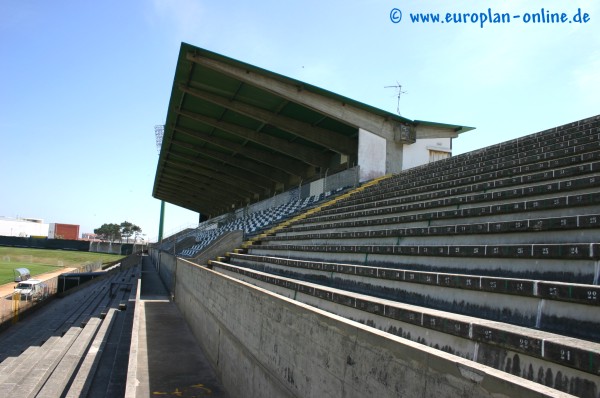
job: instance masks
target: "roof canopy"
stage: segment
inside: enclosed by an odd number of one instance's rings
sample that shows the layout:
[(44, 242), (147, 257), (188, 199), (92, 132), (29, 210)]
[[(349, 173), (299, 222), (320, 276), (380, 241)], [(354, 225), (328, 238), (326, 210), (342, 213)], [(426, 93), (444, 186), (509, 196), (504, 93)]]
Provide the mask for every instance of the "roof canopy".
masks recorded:
[(175, 74), (153, 190), (154, 197), (206, 215), (217, 215), (237, 207), (269, 197), (301, 183), (355, 165), (358, 151), (358, 129), (362, 128), (390, 140), (412, 143), (419, 125), (445, 129), (456, 135), (471, 128), (427, 122), (416, 122), (304, 83), (182, 42)]

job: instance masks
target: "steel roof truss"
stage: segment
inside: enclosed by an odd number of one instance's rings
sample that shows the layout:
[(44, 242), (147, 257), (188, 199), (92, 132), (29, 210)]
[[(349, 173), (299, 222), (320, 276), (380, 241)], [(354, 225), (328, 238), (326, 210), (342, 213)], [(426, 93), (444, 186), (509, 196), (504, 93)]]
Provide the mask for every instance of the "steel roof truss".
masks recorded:
[[(264, 123), (275, 126), (280, 129), (301, 137), (309, 141), (316, 143), (336, 152), (344, 154), (352, 154), (357, 152), (357, 146), (355, 140), (334, 131), (326, 129), (295, 119), (282, 115), (277, 114), (264, 109), (237, 101), (227, 99), (203, 90), (199, 90), (182, 84), (178, 88), (184, 92), (207, 101), (227, 108)], [(246, 81), (247, 84), (253, 85), (252, 82)]]

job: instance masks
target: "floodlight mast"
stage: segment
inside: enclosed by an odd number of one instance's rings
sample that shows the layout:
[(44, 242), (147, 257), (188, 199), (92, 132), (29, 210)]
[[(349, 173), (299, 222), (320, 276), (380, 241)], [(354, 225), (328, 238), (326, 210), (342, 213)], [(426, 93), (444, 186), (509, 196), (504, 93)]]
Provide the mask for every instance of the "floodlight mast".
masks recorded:
[[(158, 153), (160, 154), (164, 133), (164, 125), (155, 125), (154, 127), (156, 143)], [(164, 200), (161, 200), (159, 227), (158, 242), (162, 242), (163, 238), (164, 222), (165, 204)]]
[(164, 133), (164, 125), (155, 125), (154, 127), (156, 142), (157, 149), (160, 155)]

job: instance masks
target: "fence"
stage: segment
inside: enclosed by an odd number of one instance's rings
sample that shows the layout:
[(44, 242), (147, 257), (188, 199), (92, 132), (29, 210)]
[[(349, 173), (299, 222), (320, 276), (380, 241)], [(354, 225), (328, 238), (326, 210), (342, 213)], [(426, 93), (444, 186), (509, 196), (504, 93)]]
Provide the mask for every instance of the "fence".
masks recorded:
[[(18, 293), (3, 295), (0, 299), (0, 325), (11, 320), (13, 323), (19, 320), (22, 315), (34, 306), (46, 302), (47, 299), (57, 292), (58, 276), (48, 279), (43, 282), (44, 286), (40, 294), (22, 295)], [(17, 285), (16, 281), (13, 285)], [(7, 284), (11, 286), (13, 284)]]
[(56, 239), (51, 239), (44, 237), (26, 237), (0, 236), (0, 246), (36, 248), (45, 249), (60, 249), (64, 250), (87, 251), (89, 250), (89, 245), (87, 241)]
[[(40, 294), (22, 295), (18, 293), (14, 294), (12, 291), (17, 282), (7, 284), (0, 286), (1, 295), (0, 300), (0, 325), (7, 325), (4, 323), (16, 322), (34, 306), (46, 303), (50, 297), (54, 296), (57, 292), (58, 286), (58, 275), (45, 280), (43, 275), (39, 275), (33, 278), (43, 280), (44, 285)], [(98, 270), (103, 266), (99, 260), (98, 262), (89, 262), (81, 266), (73, 272), (90, 272)]]

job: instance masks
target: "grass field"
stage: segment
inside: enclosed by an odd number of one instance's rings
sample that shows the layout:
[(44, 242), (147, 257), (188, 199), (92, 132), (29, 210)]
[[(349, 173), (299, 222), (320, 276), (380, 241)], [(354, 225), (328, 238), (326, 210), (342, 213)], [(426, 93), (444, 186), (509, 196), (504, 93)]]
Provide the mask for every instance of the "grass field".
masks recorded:
[(21, 248), (5, 247), (0, 247), (0, 285), (14, 281), (14, 268), (27, 268), (33, 277), (42, 273), (54, 271), (61, 268), (70, 267), (78, 267), (88, 263), (92, 263), (99, 262), (104, 264), (120, 260), (125, 256), (112, 254), (70, 251)]

